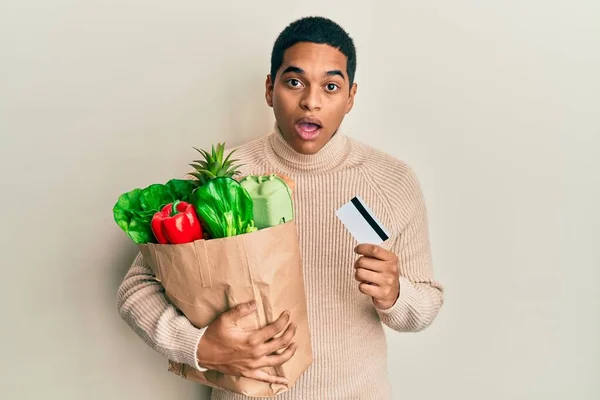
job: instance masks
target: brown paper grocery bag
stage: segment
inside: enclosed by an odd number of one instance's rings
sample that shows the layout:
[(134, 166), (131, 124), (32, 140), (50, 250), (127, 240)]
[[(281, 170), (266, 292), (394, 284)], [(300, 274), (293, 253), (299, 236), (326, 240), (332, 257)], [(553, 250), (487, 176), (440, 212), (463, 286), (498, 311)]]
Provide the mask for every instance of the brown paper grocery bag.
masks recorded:
[[(280, 367), (265, 369), (269, 373), (288, 378), (291, 387), (313, 361), (301, 259), (295, 221), (285, 223), (246, 234), (231, 237), (197, 241), (179, 245), (151, 244), (138, 245), (145, 259), (165, 289), (167, 297), (197, 327), (207, 326), (222, 313), (240, 303), (256, 300), (257, 306), (255, 313), (243, 318), (240, 322), (244, 328), (257, 329), (275, 321), (285, 309), (290, 311), (292, 321), (298, 325), (294, 340), (298, 345), (296, 352), (290, 360)], [(286, 386), (265, 383), (242, 377), (235, 377), (212, 371), (200, 372), (187, 365), (169, 361), (169, 370), (189, 380), (254, 397), (271, 397), (288, 390)]]

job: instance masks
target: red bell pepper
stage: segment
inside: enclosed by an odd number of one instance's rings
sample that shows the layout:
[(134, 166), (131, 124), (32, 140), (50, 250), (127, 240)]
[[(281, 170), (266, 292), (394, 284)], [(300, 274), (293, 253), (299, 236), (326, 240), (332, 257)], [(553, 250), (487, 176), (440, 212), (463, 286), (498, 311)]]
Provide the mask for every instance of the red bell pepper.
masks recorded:
[(154, 235), (160, 244), (179, 244), (192, 242), (203, 238), (203, 230), (193, 205), (182, 201), (176, 201), (163, 207), (162, 210), (154, 214), (151, 223), (151, 227)]

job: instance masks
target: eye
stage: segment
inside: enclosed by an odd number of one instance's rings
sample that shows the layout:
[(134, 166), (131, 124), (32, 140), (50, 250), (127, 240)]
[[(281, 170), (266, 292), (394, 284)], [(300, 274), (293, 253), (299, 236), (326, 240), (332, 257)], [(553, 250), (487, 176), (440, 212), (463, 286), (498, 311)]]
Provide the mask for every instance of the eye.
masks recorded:
[(302, 86), (302, 84), (299, 79), (291, 78), (285, 81), (292, 87), (297, 88)]
[(326, 87), (327, 91), (332, 92), (338, 90), (340, 88), (337, 84), (333, 83), (330, 83), (326, 85)]

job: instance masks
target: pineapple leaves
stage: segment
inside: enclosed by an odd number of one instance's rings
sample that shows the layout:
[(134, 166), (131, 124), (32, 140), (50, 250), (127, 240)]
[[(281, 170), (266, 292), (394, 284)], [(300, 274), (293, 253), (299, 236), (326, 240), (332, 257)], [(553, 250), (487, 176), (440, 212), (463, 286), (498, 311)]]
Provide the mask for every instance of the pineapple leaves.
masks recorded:
[(197, 169), (197, 172), (194, 174), (202, 176), (205, 178), (208, 177), (209, 179), (213, 179), (217, 177), (217, 175), (208, 170), (204, 169)]
[(192, 176), (198, 179), (198, 181), (204, 182), (204, 176), (201, 174), (197, 172), (193, 172), (188, 174), (188, 175)]
[(214, 143), (211, 147), (210, 152), (203, 149), (193, 148), (202, 155), (203, 159), (195, 160), (189, 165), (195, 170), (187, 175), (195, 177), (197, 179), (196, 186), (202, 186), (212, 179), (224, 177), (232, 178), (241, 172), (237, 169), (242, 165), (234, 165), (234, 163), (240, 161), (239, 159), (232, 159), (231, 156), (237, 149), (232, 150), (224, 159), (225, 143), (218, 143), (215, 147)]
[(224, 165), (230, 163), (237, 161), (240, 161), (238, 160), (229, 160), (229, 159), (235, 151), (236, 150), (234, 150), (230, 152), (225, 159), (223, 163)]
[(200, 160), (194, 160), (194, 163), (196, 164), (189, 164), (195, 167), (201, 168), (205, 168), (204, 169), (208, 168), (208, 164), (206, 161)]
[(217, 147), (217, 152), (215, 155), (214, 144), (213, 147), (213, 158), (217, 159), (216, 160), (217, 165), (222, 165), (223, 161), (223, 155), (224, 145), (220, 144), (218, 144)]

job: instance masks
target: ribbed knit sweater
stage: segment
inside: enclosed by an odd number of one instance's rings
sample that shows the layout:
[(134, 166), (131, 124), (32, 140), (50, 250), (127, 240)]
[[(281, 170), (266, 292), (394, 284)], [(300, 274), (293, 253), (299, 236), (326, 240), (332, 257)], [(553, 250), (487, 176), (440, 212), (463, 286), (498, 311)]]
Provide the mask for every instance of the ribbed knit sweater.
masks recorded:
[[(276, 397), (282, 400), (383, 400), (391, 398), (387, 364), (387, 348), (383, 324), (398, 332), (414, 332), (422, 330), (431, 324), (443, 303), (443, 287), (434, 279), (424, 196), (414, 171), (404, 162), (346, 135), (340, 129), (318, 153), (310, 155), (299, 154), (286, 142), (276, 126), (273, 132), (237, 147), (235, 157), (242, 164), (241, 175), (277, 172), (288, 176), (295, 181), (294, 198), (295, 216), (299, 236), (314, 357), (314, 362), (289, 391)], [(197, 346), (205, 329), (196, 328), (170, 304), (142, 257), (138, 254), (118, 291), (118, 304), (120, 315), (147, 344), (169, 359), (199, 368), (196, 357)], [(398, 254), (400, 274), (400, 296), (389, 310), (376, 309), (371, 298), (359, 292), (353, 266), (358, 256), (352, 251), (357, 244), (334, 212), (356, 195), (360, 196), (390, 233), (390, 237), (382, 246)], [(213, 389), (212, 400), (245, 400), (249, 397)]]

